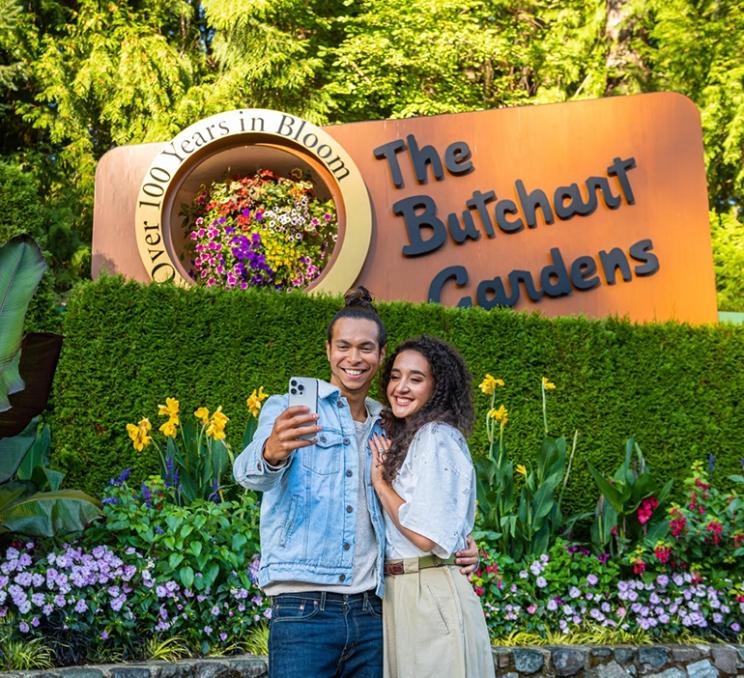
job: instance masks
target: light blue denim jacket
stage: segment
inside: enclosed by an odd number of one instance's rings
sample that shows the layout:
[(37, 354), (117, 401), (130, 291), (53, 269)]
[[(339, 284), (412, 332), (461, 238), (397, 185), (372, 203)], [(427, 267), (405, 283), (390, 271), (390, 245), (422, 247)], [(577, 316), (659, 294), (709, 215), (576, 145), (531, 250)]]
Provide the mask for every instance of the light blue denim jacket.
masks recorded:
[[(261, 560), (258, 583), (262, 587), (274, 582), (297, 581), (322, 585), (351, 585), (355, 538), (358, 473), (364, 473), (368, 508), (378, 545), (376, 594), (382, 598), (385, 542), (384, 518), (370, 479), (371, 452), (368, 443), (365, 468), (360, 470), (354, 424), (348, 403), (336, 387), (319, 380), (319, 424), (322, 428), (318, 435), (316, 444), (294, 451), (285, 465), (276, 470), (269, 467), (262, 456), (264, 444), (271, 432), (276, 417), (288, 407), (288, 395), (271, 396), (263, 405), (253, 440), (235, 460), (233, 470), (236, 481), (244, 487), (264, 493), (261, 505), (260, 535), (261, 541)], [(376, 419), (371, 432), (382, 433), (379, 415), (382, 406), (374, 400), (366, 399), (367, 410)]]

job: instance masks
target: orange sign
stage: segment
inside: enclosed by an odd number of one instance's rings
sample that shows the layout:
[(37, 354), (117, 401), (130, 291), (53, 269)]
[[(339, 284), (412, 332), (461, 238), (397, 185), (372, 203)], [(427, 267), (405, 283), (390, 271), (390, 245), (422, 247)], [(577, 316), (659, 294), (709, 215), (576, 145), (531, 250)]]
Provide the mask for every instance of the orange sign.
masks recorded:
[[(352, 275), (381, 299), (438, 302), (448, 305), (492, 307), (502, 305), (554, 315), (582, 313), (594, 317), (618, 315), (641, 321), (675, 319), (694, 323), (715, 322), (717, 318), (701, 129), (698, 111), (685, 96), (667, 93), (399, 120), (355, 123), (322, 128), (337, 144), (333, 157), (348, 158), (347, 166), (360, 174), (369, 194), (373, 223), (370, 240), (363, 209), (359, 211), (359, 232), (366, 250), (361, 271)], [(107, 234), (125, 230), (111, 225), (127, 218), (133, 232), (135, 203), (148, 171), (169, 145), (117, 148), (102, 159), (98, 174), (94, 234), (94, 272), (105, 266), (142, 279), (143, 268), (126, 259), (121, 238), (115, 246)], [(265, 130), (297, 157), (307, 156), (307, 167), (329, 161), (317, 152), (320, 135), (297, 117), (273, 112), (281, 128)], [(337, 203), (344, 201), (344, 182), (329, 164), (323, 179)], [(118, 171), (114, 190), (114, 162), (120, 169), (124, 152), (138, 182), (134, 187), (123, 182)], [(355, 210), (339, 205), (344, 218), (342, 242), (355, 237)], [(319, 289), (331, 289), (322, 283), (342, 258), (335, 258), (318, 282)], [(254, 142), (236, 133), (234, 148)], [(109, 200), (99, 200), (101, 181)], [(130, 204), (125, 213), (113, 207)], [(349, 275), (334, 277), (347, 282)]]

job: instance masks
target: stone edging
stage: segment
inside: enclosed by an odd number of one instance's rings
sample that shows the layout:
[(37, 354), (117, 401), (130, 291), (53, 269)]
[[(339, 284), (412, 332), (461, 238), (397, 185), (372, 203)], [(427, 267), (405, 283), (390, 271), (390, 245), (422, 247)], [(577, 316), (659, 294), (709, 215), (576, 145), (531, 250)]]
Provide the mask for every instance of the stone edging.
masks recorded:
[[(643, 676), (650, 678), (713, 678), (744, 675), (744, 645), (693, 645), (593, 646), (493, 647), (493, 654), (497, 677), (512, 678), (551, 676), (576, 676), (590, 678), (619, 678)], [(259, 678), (268, 675), (268, 658), (249, 655), (231, 657), (186, 660), (175, 662), (154, 661), (132, 664), (68, 667), (44, 671), (29, 671), (0, 673), (5, 678)]]

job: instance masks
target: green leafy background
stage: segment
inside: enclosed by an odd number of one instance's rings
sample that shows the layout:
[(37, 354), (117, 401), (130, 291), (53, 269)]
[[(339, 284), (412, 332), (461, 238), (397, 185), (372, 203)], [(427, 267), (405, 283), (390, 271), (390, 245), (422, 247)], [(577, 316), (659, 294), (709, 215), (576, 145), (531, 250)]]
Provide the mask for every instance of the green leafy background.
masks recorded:
[[(579, 443), (566, 496), (569, 509), (592, 509), (596, 495), (586, 462), (607, 473), (614, 470), (622, 457), (625, 439), (634, 434), (658, 479), (675, 478), (677, 494), (694, 459), (716, 458), (715, 482), (727, 486), (726, 475), (740, 471), (743, 454), (744, 326), (727, 325), (695, 327), (674, 323), (638, 325), (616, 319), (597, 321), (578, 318), (550, 319), (509, 310), (451, 309), (435, 305), (380, 303), (379, 308), (389, 330), (391, 344), (424, 331), (449, 340), (461, 350), (477, 384), (487, 371), (507, 382), (498, 394), (511, 413), (506, 442), (515, 463), (527, 463), (536, 453), (542, 438), (540, 382), (545, 375), (558, 387), (549, 393), (548, 414), (551, 433), (569, 436), (579, 429)], [(329, 376), (324, 346), (327, 323), (342, 303), (338, 298), (258, 291), (230, 293), (197, 288), (187, 290), (168, 285), (143, 285), (113, 277), (77, 286), (64, 319), (65, 342), (56, 376), (53, 409), (54, 462), (69, 471), (68, 483), (99, 494), (108, 480), (130, 465), (136, 481), (157, 470), (157, 455), (151, 447), (135, 453), (125, 431), (126, 424), (147, 415), (155, 428), (165, 419), (157, 416), (157, 407), (168, 395), (180, 399), (184, 417), (200, 406), (222, 406), (229, 417), (228, 440), (237, 448), (248, 415), (244, 401), (252, 389), (263, 385), (269, 393), (284, 392), (290, 375)], [(483, 418), (489, 400), (476, 390), (478, 425), (470, 441), (473, 455), (486, 453)]]

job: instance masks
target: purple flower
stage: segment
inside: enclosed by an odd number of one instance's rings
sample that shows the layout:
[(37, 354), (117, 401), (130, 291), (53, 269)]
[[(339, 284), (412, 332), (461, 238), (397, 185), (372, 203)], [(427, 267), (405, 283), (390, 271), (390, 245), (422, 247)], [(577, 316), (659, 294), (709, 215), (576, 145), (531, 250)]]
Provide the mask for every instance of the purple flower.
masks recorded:
[(149, 488), (145, 482), (142, 482), (141, 489), (141, 495), (145, 502), (148, 508), (152, 508), (152, 494)]
[(593, 574), (589, 574), (587, 577), (587, 583), (591, 586), (595, 586), (598, 582), (598, 578), (597, 576)]
[(573, 586), (572, 586), (569, 591), (569, 596), (574, 599), (579, 597), (581, 596), (581, 592), (577, 587)]
[(30, 629), (29, 625), (24, 621), (21, 621), (18, 628), (21, 633), (28, 633)]
[(130, 468), (125, 468), (118, 477), (109, 481), (109, 484), (113, 486), (119, 486), (128, 480), (131, 470)]
[(545, 588), (548, 584), (547, 580), (544, 577), (540, 576), (536, 578), (536, 585), (540, 588)]
[(106, 497), (102, 499), (102, 504), (107, 505), (112, 505), (119, 504), (119, 500), (117, 498), (113, 497)]

